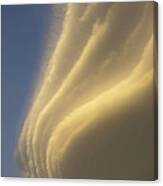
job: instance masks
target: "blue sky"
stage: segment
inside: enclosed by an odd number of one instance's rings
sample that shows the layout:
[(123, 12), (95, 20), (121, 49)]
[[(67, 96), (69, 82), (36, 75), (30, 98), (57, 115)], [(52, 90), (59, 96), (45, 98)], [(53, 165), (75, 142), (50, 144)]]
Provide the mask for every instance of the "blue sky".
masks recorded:
[(44, 47), (43, 47), (46, 42), (47, 38), (50, 17), (52, 14), (52, 6), (48, 5), (11, 5), (7, 6), (2, 6), (2, 12), (1, 10), (2, 18), (2, 148), (2, 176), (19, 176), (20, 174), (19, 168), (15, 160), (14, 155), (17, 137), (20, 129), (28, 101), (30, 97), (32, 91), (33, 83), (38, 73), (39, 68)]

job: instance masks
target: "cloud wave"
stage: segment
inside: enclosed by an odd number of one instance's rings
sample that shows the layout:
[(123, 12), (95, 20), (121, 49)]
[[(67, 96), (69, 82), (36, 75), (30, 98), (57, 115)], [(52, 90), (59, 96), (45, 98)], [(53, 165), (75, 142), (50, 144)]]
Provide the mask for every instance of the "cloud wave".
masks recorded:
[[(23, 175), (29, 177), (86, 178), (114, 178), (116, 174), (120, 178), (127, 175), (127, 170), (130, 166), (132, 161), (136, 160), (136, 155), (132, 153), (134, 144), (138, 155), (142, 154), (136, 162), (134, 171), (130, 171), (128, 174), (131, 178), (151, 177), (153, 173), (153, 164), (149, 165), (147, 158), (151, 159), (154, 157), (145, 153), (153, 150), (152, 142), (150, 140), (152, 135), (152, 123), (154, 119), (153, 113), (147, 117), (148, 113), (152, 113), (153, 95), (153, 47), (154, 43), (153, 26), (153, 3), (146, 2), (147, 3), (107, 3), (79, 4), (67, 4), (66, 11), (62, 31), (47, 66), (43, 77), (38, 84), (37, 91), (32, 100), (32, 103), (24, 123), (19, 139), (17, 151), (19, 160), (21, 164)], [(131, 137), (131, 142), (123, 145), (127, 152), (123, 152), (119, 138), (122, 142), (127, 143), (125, 133), (134, 134), (133, 128), (137, 132), (142, 129), (147, 131), (142, 138), (144, 140), (140, 146), (137, 143), (140, 136)], [(121, 153), (121, 158), (124, 163), (123, 168), (118, 167), (119, 162), (117, 158), (117, 153)], [(144, 169), (139, 170), (143, 161), (148, 170)], [(115, 142), (116, 148), (109, 144)], [(142, 102), (147, 105), (142, 107)], [(148, 145), (149, 148), (143, 151)], [(143, 113), (141, 116), (139, 110)]]

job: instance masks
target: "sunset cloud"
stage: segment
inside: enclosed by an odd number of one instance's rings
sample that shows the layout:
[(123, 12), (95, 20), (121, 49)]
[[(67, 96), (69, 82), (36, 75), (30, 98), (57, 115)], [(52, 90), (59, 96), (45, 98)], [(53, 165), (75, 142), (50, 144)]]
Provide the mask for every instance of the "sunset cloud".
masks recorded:
[[(42, 77), (37, 86), (36, 91), (32, 99), (32, 103), (25, 120), (20, 136), (17, 149), (18, 159), (21, 163), (22, 170), (22, 174), (28, 177), (84, 178), (114, 178), (117, 170), (117, 176), (123, 175), (126, 176), (132, 161), (136, 161), (134, 172), (130, 171), (129, 176), (132, 178), (149, 178), (153, 176), (153, 164), (146, 161), (153, 159), (153, 144), (151, 140), (154, 118), (152, 107), (153, 103), (153, 48), (154, 44), (153, 25), (153, 12), (154, 6), (152, 2), (143, 3), (139, 3), (116, 3), (70, 4), (66, 5), (65, 17), (62, 24), (62, 31), (57, 41), (49, 41), (57, 43)], [(121, 152), (122, 167), (118, 169), (119, 163), (118, 156)], [(146, 168), (140, 170), (143, 161)], [(126, 140), (126, 135), (130, 135), (131, 139)], [(145, 134), (137, 133), (146, 130)], [(142, 138), (141, 145), (137, 142)], [(112, 146), (113, 142), (117, 147)]]

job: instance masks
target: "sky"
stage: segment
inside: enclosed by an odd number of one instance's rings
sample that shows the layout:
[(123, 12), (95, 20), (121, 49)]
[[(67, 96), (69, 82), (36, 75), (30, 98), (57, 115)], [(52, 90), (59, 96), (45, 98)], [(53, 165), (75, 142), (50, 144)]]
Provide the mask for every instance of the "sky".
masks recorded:
[(25, 119), (19, 140), (18, 147), (18, 155), (19, 159), (22, 164), (22, 174), (27, 177), (73, 178), (106, 179), (128, 179), (151, 180), (156, 179), (156, 166), (154, 148), (154, 121), (155, 117), (154, 110), (153, 67), (155, 34), (153, 28), (155, 15), (154, 2), (126, 2), (120, 3), (67, 4), (63, 24), (60, 36), (48, 62), (41, 80), (37, 82), (36, 86), (38, 87), (34, 97), (33, 102)]
[(21, 126), (23, 121), (26, 108), (32, 91), (33, 83), (38, 73), (42, 55), (43, 51), (43, 46), (47, 39), (49, 23), (49, 19), (52, 13), (52, 7), (49, 5), (11, 5), (7, 6), (2, 6), (2, 73), (2, 176), (19, 176), (19, 169), (16, 161), (14, 156), (17, 138)]
[[(17, 149), (17, 159), (21, 165), (21, 175), (25, 177), (75, 178), (92, 179), (117, 179), (152, 180), (156, 179), (156, 158), (154, 134), (155, 119), (154, 104), (156, 104), (154, 97), (154, 63), (156, 34), (153, 32), (155, 23), (155, 2), (125, 2), (123, 3), (102, 3), (66, 4), (62, 20), (58, 16), (51, 20), (55, 26), (58, 21), (62, 25), (58, 36), (54, 43), (54, 38), (48, 39), (48, 46), (53, 46), (52, 50), (46, 46), (48, 28), (49, 12), (49, 6), (39, 6), (21, 8), (17, 7), (13, 11), (9, 8), (2, 10), (2, 45), (2, 71), (2, 99), (3, 141), (3, 175), (10, 176), (13, 172), (17, 175), (16, 164), (13, 160), (13, 152)], [(16, 134), (20, 134), (17, 145), (15, 148)], [(50, 35), (56, 35), (52, 28)], [(40, 79), (36, 78), (39, 71)], [(30, 99), (32, 104), (27, 105)], [(50, 55), (47, 59), (45, 54), (49, 55), (50, 51)], [(25, 111), (28, 105), (28, 112)]]

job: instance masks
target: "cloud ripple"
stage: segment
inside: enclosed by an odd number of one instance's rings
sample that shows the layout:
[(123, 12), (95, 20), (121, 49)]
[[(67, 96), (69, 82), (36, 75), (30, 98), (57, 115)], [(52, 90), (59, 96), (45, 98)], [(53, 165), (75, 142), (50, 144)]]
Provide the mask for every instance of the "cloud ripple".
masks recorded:
[(152, 143), (153, 131), (154, 114), (153, 107), (153, 47), (154, 43), (153, 26), (153, 11), (154, 5), (151, 1), (144, 3), (119, 3), (67, 4), (66, 11), (62, 31), (46, 68), (43, 77), (38, 84), (37, 91), (33, 98), (19, 138), (17, 150), (18, 158), (21, 165), (23, 175), (29, 177), (83, 178), (124, 179), (122, 178), (140, 179), (144, 178), (148, 179), (153, 176), (153, 141)]

